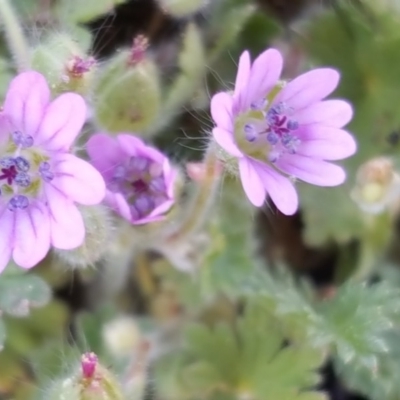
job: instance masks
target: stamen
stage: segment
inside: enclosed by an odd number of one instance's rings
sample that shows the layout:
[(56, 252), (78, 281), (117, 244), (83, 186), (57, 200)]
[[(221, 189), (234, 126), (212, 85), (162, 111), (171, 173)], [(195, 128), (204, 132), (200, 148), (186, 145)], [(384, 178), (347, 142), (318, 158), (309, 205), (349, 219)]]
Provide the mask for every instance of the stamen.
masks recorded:
[(14, 159), (17, 170), (23, 172), (27, 172), (30, 168), (30, 162), (23, 157), (19, 156)]
[(258, 136), (258, 133), (254, 125), (252, 124), (246, 124), (244, 127), (245, 136), (248, 141), (251, 142), (255, 141)]
[(154, 178), (156, 178), (162, 175), (163, 171), (163, 167), (162, 164), (158, 163), (152, 163), (149, 168), (150, 175)]
[(152, 209), (154, 209), (154, 202), (153, 202), (151, 197), (149, 196), (142, 196), (136, 199), (134, 206), (141, 216), (142, 216), (146, 215), (151, 212)]
[(29, 205), (29, 201), (27, 197), (22, 195), (16, 195), (10, 199), (8, 206), (8, 208), (10, 211), (14, 211), (18, 209), (26, 209)]
[(12, 134), (12, 139), (17, 146), (20, 146), (24, 148), (28, 148), (32, 146), (34, 141), (33, 142), (33, 137), (29, 135), (25, 135), (19, 131), (14, 131)]
[(49, 163), (45, 161), (43, 162), (41, 162), (39, 166), (39, 171), (40, 175), (44, 181), (49, 182), (52, 180), (53, 180), (54, 176), (53, 172), (50, 169), (51, 167)]
[(161, 177), (152, 180), (149, 185), (149, 188), (155, 192), (159, 192), (164, 193), (166, 189), (164, 179)]
[(276, 133), (272, 132), (271, 132), (269, 133), (268, 133), (266, 138), (267, 138), (268, 143), (272, 145), (276, 145), (279, 141), (279, 137)]
[(297, 130), (299, 126), (298, 122), (294, 120), (289, 120), (287, 123), (287, 128), (290, 130)]
[(266, 99), (261, 99), (260, 101), (251, 103), (250, 108), (253, 110), (264, 110), (268, 105), (268, 100)]
[(27, 187), (30, 186), (31, 182), (30, 176), (26, 173), (25, 172), (21, 172), (20, 174), (19, 172), (15, 178), (15, 183), (19, 186), (23, 187)]
[(290, 154), (295, 154), (300, 143), (300, 141), (297, 137), (290, 134), (284, 134), (282, 137), (282, 145), (288, 150)]
[(15, 165), (15, 159), (12, 157), (5, 157), (1, 159), (0, 160), (0, 166), (6, 168), (10, 168), (10, 167)]
[(268, 158), (271, 163), (275, 163), (280, 158), (281, 154), (281, 152), (280, 151), (276, 149), (273, 149), (269, 152), (268, 157)]

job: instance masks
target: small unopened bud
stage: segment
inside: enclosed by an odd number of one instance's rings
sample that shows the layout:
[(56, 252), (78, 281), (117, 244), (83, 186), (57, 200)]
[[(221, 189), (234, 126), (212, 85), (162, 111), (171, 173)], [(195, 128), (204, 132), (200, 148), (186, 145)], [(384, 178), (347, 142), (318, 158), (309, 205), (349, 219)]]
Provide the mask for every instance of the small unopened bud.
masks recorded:
[[(199, 162), (190, 162), (186, 164), (186, 170), (188, 175), (193, 181), (200, 182), (207, 178), (207, 172), (205, 163)], [(223, 172), (223, 165), (220, 163), (217, 164), (218, 171), (221, 175)]]
[(74, 39), (66, 34), (59, 33), (51, 36), (32, 50), (31, 57), (31, 64), (32, 68), (42, 73), (47, 79), (53, 92), (56, 94), (68, 91), (72, 91), (84, 94), (89, 92), (93, 79), (96, 63), (93, 57), (88, 57), (84, 51)]
[(142, 340), (142, 336), (135, 320), (130, 317), (119, 317), (107, 323), (103, 329), (103, 338), (105, 346), (110, 353), (116, 357), (124, 356), (131, 353), (136, 350)]
[(211, 2), (208, 0), (158, 0), (160, 7), (165, 13), (177, 18), (184, 18), (201, 11), (205, 7)]
[(63, 250), (55, 249), (54, 252), (64, 263), (73, 268), (86, 268), (92, 266), (101, 259), (107, 250), (107, 246), (113, 229), (111, 217), (107, 207), (100, 205), (95, 206), (84, 206), (80, 207), (84, 222), (86, 231), (84, 242), (80, 247), (70, 250)]
[(83, 377), (87, 379), (92, 379), (95, 372), (98, 361), (98, 359), (97, 355), (92, 352), (88, 353), (86, 353), (82, 355), (81, 360), (81, 365)]
[(144, 38), (136, 40), (132, 49), (124, 51), (112, 58), (108, 64), (103, 69), (94, 89), (95, 107), (95, 116), (99, 124), (108, 131), (114, 133), (118, 132), (143, 131), (151, 125), (159, 112), (161, 101), (161, 90), (158, 69), (156, 65), (145, 53), (145, 46), (141, 42)]
[(384, 157), (381, 157), (372, 159), (361, 166), (358, 171), (356, 177), (356, 184), (351, 193), (352, 199), (358, 204), (360, 208), (366, 212), (374, 214), (382, 212), (387, 208), (394, 204), (396, 200), (400, 197), (400, 176), (394, 168), (392, 160)]
[(143, 35), (138, 35), (138, 36), (134, 38), (131, 50), (130, 51), (130, 56), (128, 62), (129, 65), (135, 65), (145, 60), (146, 52), (149, 44), (148, 41), (147, 37)]
[(122, 400), (123, 396), (119, 383), (111, 372), (100, 364), (97, 357), (94, 353), (85, 353), (81, 358), (81, 362), (79, 367), (75, 368), (68, 377), (64, 378), (53, 383), (53, 385), (44, 392), (44, 399), (49, 400)]

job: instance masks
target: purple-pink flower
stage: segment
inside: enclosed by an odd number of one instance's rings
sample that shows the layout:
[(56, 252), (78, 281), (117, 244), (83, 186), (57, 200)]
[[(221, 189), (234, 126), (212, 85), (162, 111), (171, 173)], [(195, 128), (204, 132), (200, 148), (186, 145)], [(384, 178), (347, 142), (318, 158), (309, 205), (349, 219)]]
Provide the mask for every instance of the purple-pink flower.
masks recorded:
[(129, 134), (120, 134), (113, 138), (105, 134), (99, 133), (91, 137), (87, 144), (87, 151), (94, 166), (99, 170), (106, 182), (107, 188), (106, 201), (111, 208), (133, 224), (144, 224), (163, 219), (165, 214), (172, 206), (174, 202), (174, 187), (177, 174), (176, 170), (172, 168), (167, 157), (154, 148), (146, 145), (140, 139)]
[(345, 173), (342, 167), (325, 161), (345, 159), (356, 152), (356, 142), (349, 133), (342, 129), (352, 118), (352, 108), (347, 102), (340, 100), (322, 100), (334, 91), (338, 84), (340, 76), (336, 70), (325, 68), (315, 69), (303, 74), (286, 84), (279, 81), (283, 63), (281, 54), (276, 49), (268, 49), (256, 58), (252, 64), (247, 50), (241, 55), (233, 93), (220, 92), (213, 96), (211, 103), (211, 114), (217, 126), (213, 129), (213, 138), (225, 151), (229, 159), (236, 159), (243, 188), (250, 201), (256, 206), (262, 206), (268, 195), (281, 212), (288, 215), (295, 213), (298, 207), (298, 197), (292, 181), (294, 177), (317, 186), (337, 186), (345, 181)]
[(70, 148), (86, 120), (86, 106), (82, 97), (73, 93), (66, 93), (51, 101), (49, 88), (43, 76), (35, 71), (29, 71), (20, 74), (12, 80), (9, 86), (0, 116), (0, 272), (4, 269), (12, 256), (16, 264), (24, 268), (31, 268), (45, 257), (51, 245), (57, 248), (66, 250), (75, 248), (82, 244), (85, 236), (85, 229), (82, 217), (74, 203), (92, 205), (100, 203), (105, 195), (105, 184), (100, 174), (88, 163), (69, 153)]

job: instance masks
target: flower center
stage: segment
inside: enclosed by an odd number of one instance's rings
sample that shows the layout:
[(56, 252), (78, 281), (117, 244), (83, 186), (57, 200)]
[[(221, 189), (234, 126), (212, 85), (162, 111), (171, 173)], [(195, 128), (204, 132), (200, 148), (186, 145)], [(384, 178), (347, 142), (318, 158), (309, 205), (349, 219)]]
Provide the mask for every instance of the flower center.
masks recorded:
[(54, 176), (51, 171), (51, 167), (47, 160), (49, 159), (32, 146), (35, 144), (33, 138), (18, 131), (11, 132), (8, 142), (1, 152), (0, 161), (0, 198), (7, 202), (9, 210), (24, 209), (28, 207), (31, 199), (37, 196), (41, 188), (42, 181), (48, 182), (52, 180)]
[(297, 133), (299, 126), (297, 120), (290, 118), (294, 111), (283, 102), (271, 105), (275, 93), (270, 98), (251, 105), (251, 109), (237, 118), (235, 124), (235, 138), (238, 145), (242, 152), (251, 157), (261, 161), (275, 163), (284, 153), (295, 154), (301, 142)]
[(147, 216), (158, 206), (167, 200), (166, 188), (162, 166), (156, 163), (152, 160), (142, 156), (137, 157), (132, 157), (128, 160), (115, 168), (113, 176), (108, 186), (111, 191), (123, 194), (129, 205), (134, 219), (139, 219)]

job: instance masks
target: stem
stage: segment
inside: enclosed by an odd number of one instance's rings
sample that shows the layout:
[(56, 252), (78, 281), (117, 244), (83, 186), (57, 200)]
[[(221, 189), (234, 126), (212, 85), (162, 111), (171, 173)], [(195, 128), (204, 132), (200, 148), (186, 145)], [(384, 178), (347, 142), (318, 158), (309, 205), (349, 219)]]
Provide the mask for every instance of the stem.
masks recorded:
[(379, 264), (379, 260), (384, 253), (390, 241), (392, 229), (392, 222), (389, 213), (385, 212), (380, 215), (373, 216), (369, 222), (368, 226), (366, 226), (364, 235), (361, 239), (361, 246), (359, 259), (357, 267), (352, 279), (358, 281), (362, 281), (368, 278), (373, 272), (375, 267)]
[(20, 23), (16, 14), (11, 5), (9, 0), (0, 0), (0, 19), (3, 25), (8, 46), (9, 49), (13, 57), (18, 71), (22, 71), (28, 69), (29, 65), (29, 49)]
[(205, 168), (205, 175), (197, 191), (193, 197), (191, 202), (188, 206), (189, 210), (186, 216), (183, 220), (180, 225), (168, 239), (169, 242), (177, 242), (181, 240), (185, 240), (188, 236), (196, 232), (203, 224), (214, 202), (215, 196), (220, 180), (221, 172), (220, 174), (218, 159), (216, 153), (216, 149), (214, 144), (210, 143), (204, 160)]

